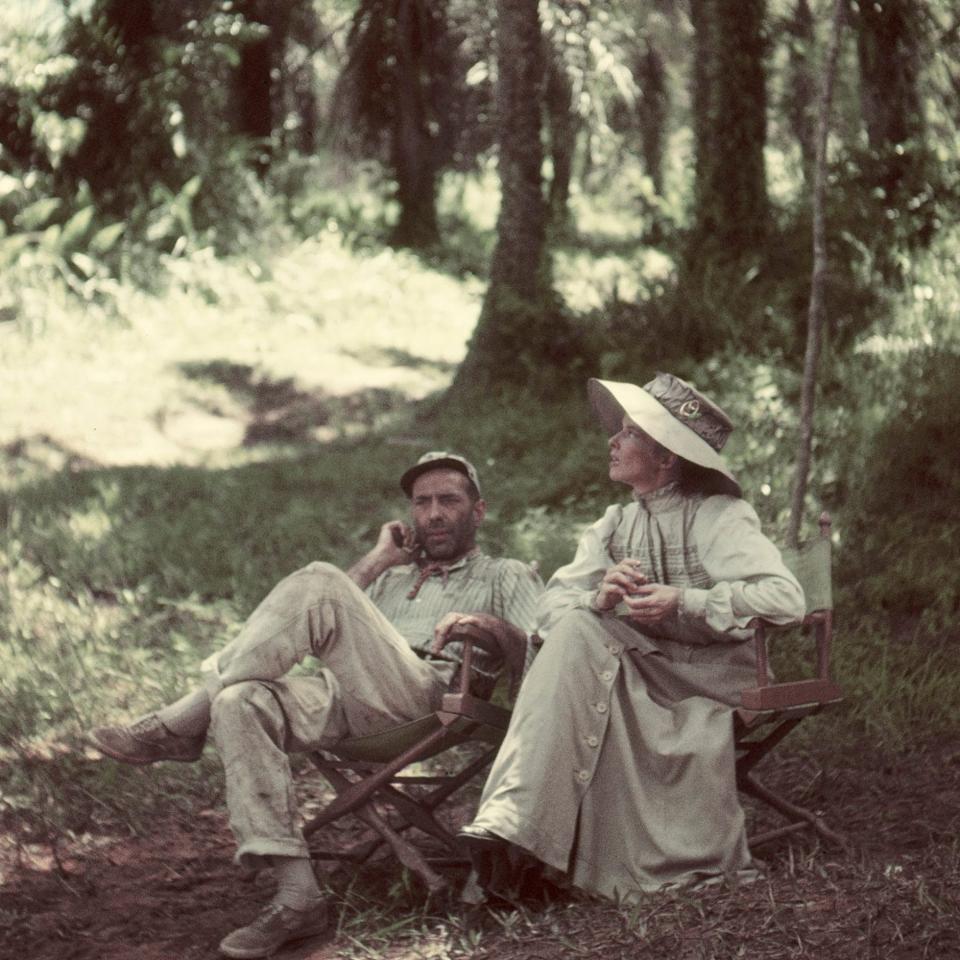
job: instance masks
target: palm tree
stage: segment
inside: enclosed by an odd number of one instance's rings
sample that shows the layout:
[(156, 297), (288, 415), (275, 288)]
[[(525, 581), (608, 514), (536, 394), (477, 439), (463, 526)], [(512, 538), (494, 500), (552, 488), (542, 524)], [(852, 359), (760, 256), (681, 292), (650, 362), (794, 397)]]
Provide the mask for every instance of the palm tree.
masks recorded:
[(543, 394), (566, 387), (576, 357), (580, 356), (580, 346), (561, 312), (553, 288), (547, 236), (547, 212), (542, 179), (541, 115), (543, 102), (543, 48), (537, 0), (497, 0), (497, 115), (501, 201), (489, 283), (479, 322), (450, 392), (454, 397), (480, 396), (501, 385), (519, 385)]
[(347, 45), (347, 60), (339, 76), (334, 97), (333, 127), (335, 138), (384, 160), (394, 176), (400, 212), (391, 240), (396, 246), (428, 247), (439, 239), (435, 201), (440, 174), (455, 153), (457, 131), (454, 122), (459, 112), (453, 107), (462, 85), (462, 66), (458, 63), (456, 38), (449, 27), (445, 2), (441, 0), (361, 0), (353, 19)]

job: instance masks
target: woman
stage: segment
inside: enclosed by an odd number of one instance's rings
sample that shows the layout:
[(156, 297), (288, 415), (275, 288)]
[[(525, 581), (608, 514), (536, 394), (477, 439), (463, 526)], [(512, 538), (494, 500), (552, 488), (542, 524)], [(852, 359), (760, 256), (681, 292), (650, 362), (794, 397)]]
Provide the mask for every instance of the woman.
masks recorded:
[(520, 691), (507, 735), (490, 773), (475, 820), (462, 831), (488, 884), (491, 857), (517, 847), (566, 875), (576, 887), (616, 899), (679, 882), (738, 873), (750, 867), (743, 815), (736, 792), (731, 714), (741, 690), (755, 682), (755, 658), (747, 626), (755, 616), (781, 624), (801, 619), (804, 609), (803, 591), (765, 535), (719, 452), (733, 427), (725, 412), (689, 384), (667, 373), (643, 386), (590, 379), (588, 393), (592, 409), (609, 436), (609, 477), (632, 488), (632, 503), (612, 506), (581, 538), (574, 560), (554, 573), (538, 607), (538, 634), (545, 640)]

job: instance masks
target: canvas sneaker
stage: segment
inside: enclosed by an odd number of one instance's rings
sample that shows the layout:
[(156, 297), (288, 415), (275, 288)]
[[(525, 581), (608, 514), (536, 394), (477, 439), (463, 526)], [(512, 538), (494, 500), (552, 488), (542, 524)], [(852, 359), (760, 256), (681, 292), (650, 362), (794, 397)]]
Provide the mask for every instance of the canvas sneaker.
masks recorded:
[(206, 736), (181, 736), (171, 733), (161, 722), (154, 713), (135, 723), (127, 726), (106, 726), (94, 728), (87, 736), (89, 743), (102, 753), (116, 760), (130, 764), (143, 765), (165, 760), (192, 762), (201, 757)]

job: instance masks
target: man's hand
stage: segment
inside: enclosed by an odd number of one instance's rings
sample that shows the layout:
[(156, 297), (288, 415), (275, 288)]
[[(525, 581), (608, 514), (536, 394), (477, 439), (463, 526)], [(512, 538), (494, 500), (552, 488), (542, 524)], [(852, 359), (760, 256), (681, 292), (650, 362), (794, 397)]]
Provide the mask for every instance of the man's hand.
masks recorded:
[(626, 558), (607, 570), (592, 603), (595, 610), (602, 611), (612, 610), (624, 597), (637, 591), (639, 587), (647, 583), (647, 577), (642, 573), (640, 560)]
[(483, 650), (504, 663), (516, 682), (521, 677), (526, 657), (527, 636), (509, 622), (490, 614), (482, 613), (463, 613), (453, 612), (444, 616), (435, 627), (434, 638), (429, 653), (440, 656), (445, 646), (459, 635), (468, 636)]
[(682, 591), (678, 588), (661, 584), (652, 583), (637, 587), (632, 593), (624, 596), (623, 601), (630, 611), (627, 618), (638, 624), (648, 624), (657, 623), (673, 615), (679, 608)]
[(389, 567), (412, 562), (420, 549), (412, 529), (400, 521), (389, 521), (381, 527), (376, 543), (370, 551), (347, 571), (347, 575), (363, 590)]
[(420, 548), (416, 543), (414, 530), (402, 521), (389, 521), (382, 526), (372, 553), (380, 556), (384, 562), (384, 568), (395, 565), (409, 563)]

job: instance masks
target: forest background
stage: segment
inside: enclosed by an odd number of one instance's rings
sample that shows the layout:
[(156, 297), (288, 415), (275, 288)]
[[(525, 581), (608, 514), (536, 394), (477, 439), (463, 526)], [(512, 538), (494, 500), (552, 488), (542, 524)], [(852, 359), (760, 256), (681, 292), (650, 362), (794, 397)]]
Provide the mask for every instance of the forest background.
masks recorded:
[[(923, 842), (839, 867), (795, 840), (773, 857), (782, 884), (847, 883), (848, 904), (881, 875), (890, 894), (869, 927), (878, 956), (924, 956), (960, 941), (955, 920), (958, 863), (960, 535), (958, 344), (960, 340), (960, 15), (948, 0), (635, 0), (472, 3), (467, 0), (53, 0), (5, 3), (0, 17), (0, 771), (4, 866), (0, 904), (10, 935), (43, 951), (42, 907), (14, 894), (29, 878), (48, 873), (74, 897), (77, 872), (112, 837), (144, 837), (218, 807), (223, 785), (213, 757), (194, 769), (121, 770), (84, 750), (81, 733), (94, 723), (126, 718), (184, 690), (203, 656), (225, 640), (278, 577), (313, 558), (346, 565), (367, 548), (382, 522), (403, 511), (395, 478), (414, 456), (434, 446), (465, 451), (479, 465), (490, 501), (485, 547), (539, 562), (545, 576), (571, 555), (578, 533), (621, 493), (604, 479), (605, 446), (584, 404), (588, 375), (642, 382), (660, 368), (681, 374), (718, 399), (738, 423), (726, 454), (772, 537), (788, 537), (810, 316), (822, 319), (809, 477), (801, 498), (807, 535), (824, 508), (834, 517), (838, 636), (834, 666), (846, 703), (797, 733), (785, 769), (840, 825), (865, 804), (900, 810), (880, 833), (923, 821)], [(355, 913), (354, 939), (394, 951), (424, 935), (450, 953), (507, 955), (520, 926), (464, 933), (447, 914), (439, 921), (408, 886)], [(832, 41), (838, 53), (822, 176), (826, 263), (820, 311), (810, 309), (818, 114)], [(934, 808), (869, 779), (908, 766), (919, 789), (947, 798)], [(705, 908), (674, 900), (643, 917), (644, 936), (685, 912)]]

